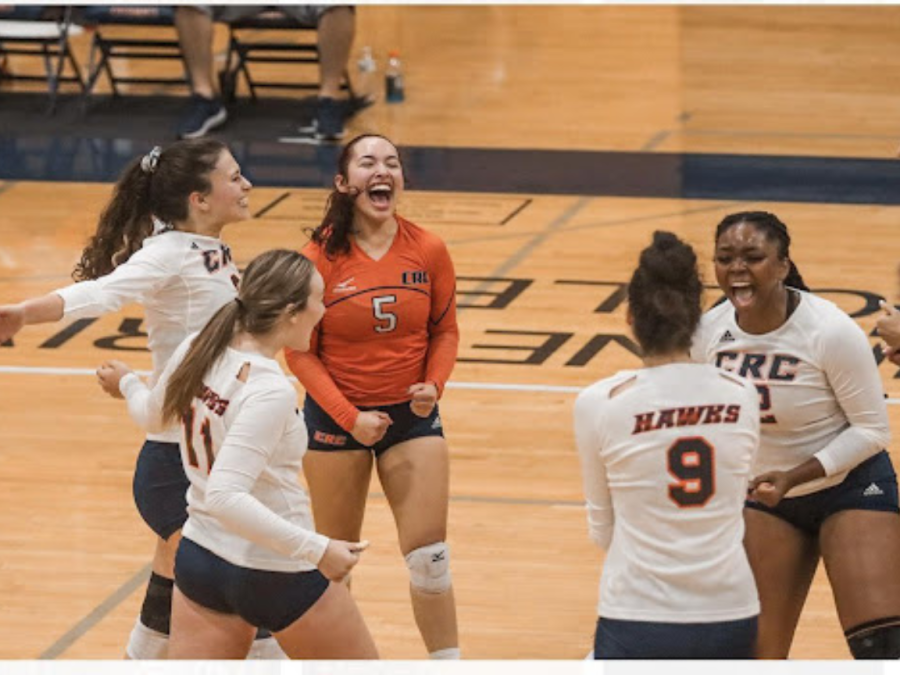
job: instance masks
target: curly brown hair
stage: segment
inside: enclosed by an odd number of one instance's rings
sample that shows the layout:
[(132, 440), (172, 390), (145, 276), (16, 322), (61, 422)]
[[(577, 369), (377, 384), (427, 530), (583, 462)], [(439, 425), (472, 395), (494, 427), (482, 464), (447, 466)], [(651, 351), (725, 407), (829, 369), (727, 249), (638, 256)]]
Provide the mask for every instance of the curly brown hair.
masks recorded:
[(144, 240), (153, 233), (153, 216), (166, 223), (183, 222), (188, 216), (188, 197), (192, 192), (208, 193), (211, 189), (210, 175), (227, 146), (219, 141), (207, 139), (177, 141), (159, 153), (155, 163), (147, 161), (151, 154), (134, 159), (124, 170), (115, 186), (113, 196), (101, 214), (96, 231), (84, 249), (72, 275), (76, 281), (94, 279), (107, 275), (130, 258), (142, 245)]

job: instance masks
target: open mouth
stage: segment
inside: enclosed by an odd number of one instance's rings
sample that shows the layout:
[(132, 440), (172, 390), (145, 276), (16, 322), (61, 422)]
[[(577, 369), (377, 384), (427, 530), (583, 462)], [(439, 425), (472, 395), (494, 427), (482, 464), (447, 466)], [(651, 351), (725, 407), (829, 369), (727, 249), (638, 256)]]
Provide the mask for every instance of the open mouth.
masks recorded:
[(369, 187), (366, 192), (369, 199), (376, 207), (384, 208), (390, 206), (393, 194), (393, 188), (387, 184), (377, 184)]
[(755, 294), (755, 289), (750, 284), (744, 283), (736, 283), (731, 286), (731, 295), (735, 304), (742, 305), (746, 305), (753, 301)]

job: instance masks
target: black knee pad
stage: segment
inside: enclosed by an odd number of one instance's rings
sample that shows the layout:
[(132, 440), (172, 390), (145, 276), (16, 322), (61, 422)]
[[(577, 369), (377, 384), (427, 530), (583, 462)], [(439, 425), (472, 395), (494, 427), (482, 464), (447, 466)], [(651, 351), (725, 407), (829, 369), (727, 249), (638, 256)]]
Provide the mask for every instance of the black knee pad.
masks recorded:
[(865, 623), (845, 631), (845, 636), (854, 659), (874, 659), (885, 660), (900, 659), (900, 617), (893, 616)]
[(151, 573), (140, 615), (140, 621), (145, 627), (169, 636), (174, 580), (160, 576), (155, 573)]

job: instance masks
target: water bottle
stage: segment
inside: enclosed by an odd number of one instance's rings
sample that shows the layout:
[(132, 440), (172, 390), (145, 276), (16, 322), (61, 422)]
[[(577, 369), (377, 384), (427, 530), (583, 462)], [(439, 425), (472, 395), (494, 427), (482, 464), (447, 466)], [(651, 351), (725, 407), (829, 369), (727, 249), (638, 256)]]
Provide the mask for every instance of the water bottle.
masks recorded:
[(357, 62), (358, 73), (357, 80), (357, 89), (359, 97), (370, 102), (374, 101), (375, 97), (375, 74), (377, 69), (377, 65), (372, 53), (372, 48), (368, 46), (364, 46), (359, 59)]
[(390, 52), (387, 67), (385, 73), (386, 95), (386, 102), (391, 103), (403, 102), (405, 96), (405, 92), (402, 66), (398, 52)]

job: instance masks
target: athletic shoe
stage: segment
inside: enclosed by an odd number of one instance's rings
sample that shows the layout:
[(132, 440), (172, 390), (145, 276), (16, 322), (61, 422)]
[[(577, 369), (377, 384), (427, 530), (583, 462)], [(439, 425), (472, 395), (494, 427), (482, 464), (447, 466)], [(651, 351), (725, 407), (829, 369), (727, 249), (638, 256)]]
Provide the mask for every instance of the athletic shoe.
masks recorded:
[(310, 140), (330, 142), (340, 141), (345, 136), (344, 125), (345, 112), (344, 105), (339, 101), (329, 97), (321, 97), (317, 99), (316, 115), (311, 124), (299, 128), (300, 133), (310, 136)]
[(179, 124), (177, 134), (179, 139), (188, 139), (199, 138), (206, 135), (210, 131), (222, 125), (227, 119), (227, 111), (219, 98), (209, 99), (195, 94), (190, 97), (189, 110)]

